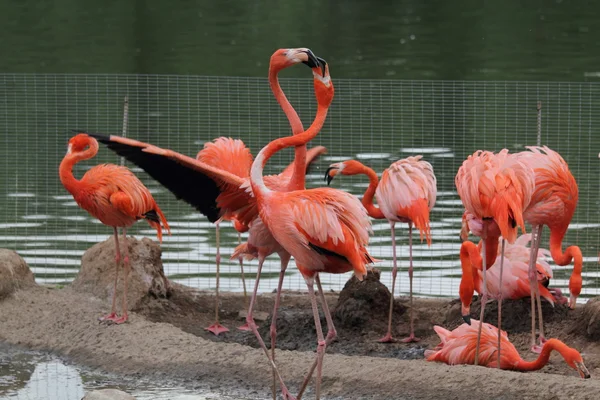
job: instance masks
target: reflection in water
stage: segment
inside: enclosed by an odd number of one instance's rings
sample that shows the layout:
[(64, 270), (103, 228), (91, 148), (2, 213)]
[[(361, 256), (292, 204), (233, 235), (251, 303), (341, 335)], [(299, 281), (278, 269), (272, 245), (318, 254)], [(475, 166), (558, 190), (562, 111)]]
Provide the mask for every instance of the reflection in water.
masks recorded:
[(85, 393), (94, 389), (109, 388), (115, 388), (131, 393), (137, 400), (227, 400), (231, 398), (218, 394), (200, 389), (192, 390), (175, 386), (166, 382), (149, 381), (140, 379), (132, 379), (99, 374), (91, 374), (75, 366), (65, 364), (51, 355), (28, 351), (5, 344), (0, 344), (0, 395), (2, 399), (27, 400), (81, 400)]

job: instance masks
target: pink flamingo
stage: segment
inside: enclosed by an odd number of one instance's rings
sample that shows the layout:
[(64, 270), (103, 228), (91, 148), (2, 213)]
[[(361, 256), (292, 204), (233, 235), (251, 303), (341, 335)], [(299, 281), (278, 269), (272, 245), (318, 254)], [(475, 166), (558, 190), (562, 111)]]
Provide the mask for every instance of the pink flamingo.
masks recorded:
[[(529, 277), (529, 262), (531, 250), (527, 247), (531, 234), (523, 234), (512, 244), (505, 245), (505, 262), (502, 279), (500, 277), (500, 260), (496, 259), (492, 267), (487, 270), (487, 292), (490, 297), (514, 300), (529, 297), (531, 293), (531, 289)], [(462, 314), (467, 317), (465, 322), (470, 323), (470, 306), (472, 297), (475, 290), (479, 293), (483, 293), (482, 270), (477, 267), (482, 265), (480, 252), (482, 242), (478, 245), (467, 241), (467, 245), (461, 248), (461, 255), (462, 277), (460, 287), (465, 288), (469, 286), (470, 290), (461, 291)], [(559, 289), (548, 289), (547, 286), (553, 275), (551, 268), (547, 261), (550, 253), (547, 249), (541, 249), (536, 259), (536, 282), (541, 295), (553, 305), (555, 301), (562, 302), (566, 301)]]
[[(241, 140), (223, 137), (219, 137), (212, 142), (205, 143), (204, 148), (197, 154), (196, 159), (206, 164), (245, 179), (249, 179), (250, 169), (253, 159), (251, 152)], [(238, 233), (238, 241), (242, 241), (239, 234), (248, 231), (248, 227), (237, 220), (234, 213), (228, 213), (215, 221), (216, 236), (216, 288), (215, 311), (215, 321), (212, 325), (205, 329), (217, 335), (230, 331), (219, 323), (219, 278), (221, 257), (220, 252), (220, 231), (219, 227), (222, 220), (233, 220), (234, 227)], [(306, 152), (305, 146), (300, 156), (281, 173), (275, 177), (277, 187), (282, 189), (296, 185), (294, 174), (296, 160), (304, 160), (305, 165), (302, 171), (306, 170), (316, 159), (320, 155), (327, 151), (323, 146), (317, 146)], [(240, 263), (243, 279), (243, 257), (237, 257)], [(282, 267), (284, 272), (289, 261), (289, 257)], [(238, 329), (249, 330), (247, 323)], [(282, 107), (287, 110), (288, 108), (283, 100), (279, 99), (283, 103)], [(241, 190), (233, 187), (231, 191), (235, 196), (235, 190)], [(243, 282), (244, 295), (246, 291), (245, 281)], [(274, 93), (282, 92), (274, 88)], [(251, 232), (250, 237), (255, 233)]]
[[(540, 245), (542, 229), (545, 224), (550, 228), (550, 251), (555, 264), (562, 266), (567, 265), (574, 259), (574, 268), (569, 281), (570, 296), (569, 301), (569, 307), (574, 309), (582, 287), (582, 280), (581, 275), (583, 264), (582, 252), (578, 246), (569, 246), (563, 253), (562, 248), (562, 242), (575, 211), (578, 200), (578, 187), (577, 183), (564, 159), (556, 152), (545, 146), (528, 146), (528, 151), (520, 152), (515, 155), (519, 160), (533, 169), (535, 176), (535, 187), (530, 204), (525, 210), (524, 219), (532, 225), (532, 251), (529, 270), (530, 276), (534, 276), (534, 271), (533, 261)], [(536, 345), (535, 322), (535, 306), (537, 298), (539, 319), (539, 332), (540, 346), (545, 340), (543, 326), (543, 320), (540, 299), (540, 294), (537, 290), (531, 293), (532, 317), (532, 351), (537, 352), (541, 351), (541, 347)]]
[[(328, 185), (336, 174), (349, 175), (365, 174), (370, 178), (370, 183), (362, 199), (362, 203), (372, 218), (381, 219), (387, 219), (390, 223), (392, 241), (393, 257), (392, 288), (389, 309), (387, 334), (379, 342), (391, 342), (395, 341), (391, 333), (395, 283), (397, 274), (396, 242), (395, 235), (395, 222), (409, 223), (409, 263), (410, 297), (410, 335), (401, 342), (415, 342), (421, 340), (414, 335), (414, 320), (412, 286), (413, 274), (412, 243), (412, 228), (413, 222), (420, 232), (421, 240), (425, 237), (429, 246), (431, 243), (431, 237), (429, 221), (429, 214), (435, 203), (437, 191), (436, 180), (432, 166), (419, 155), (400, 160), (395, 162), (383, 172), (380, 184), (377, 175), (373, 170), (354, 160), (331, 164), (326, 173)], [(377, 199), (378, 209), (373, 203), (374, 194)]]
[[(295, 136), (274, 140), (261, 150), (253, 162), (251, 173), (251, 186), (258, 205), (260, 217), (278, 243), (296, 259), (298, 268), (306, 281), (313, 310), (318, 340), (316, 363), (317, 374), (316, 383), (316, 398), (320, 400), (320, 395), (323, 357), (328, 343), (323, 336), (314, 288), (316, 282), (329, 328), (333, 328), (333, 322), (324, 297), (318, 276), (318, 272), (341, 273), (352, 271), (360, 281), (366, 274), (366, 264), (373, 261), (365, 248), (368, 242), (371, 224), (365, 209), (355, 197), (345, 192), (327, 188), (278, 192), (268, 189), (262, 175), (265, 164), (272, 155), (283, 148), (305, 144), (316, 136), (325, 121), (328, 108), (333, 98), (334, 90), (327, 66), (323, 59), (325, 72), (322, 76), (319, 68), (313, 68), (314, 86), (318, 104), (317, 114), (314, 122), (306, 132)], [(273, 367), (280, 381), (285, 398), (290, 398), (289, 393), (274, 363)], [(248, 322), (254, 331), (256, 327), (253, 319), (249, 315)], [(311, 374), (312, 368), (301, 389), (301, 394)], [(252, 310), (255, 298), (253, 294), (250, 310)], [(261, 343), (262, 348), (268, 356), (267, 348)], [(257, 277), (255, 292), (258, 285)]]
[[(535, 183), (532, 169), (515, 158), (509, 156), (507, 149), (503, 149), (497, 154), (487, 151), (478, 150), (464, 161), (455, 178), (455, 184), (466, 211), (473, 216), (469, 226), (472, 231), (478, 231), (482, 239), (482, 253), (483, 289), (481, 304), (480, 320), (483, 319), (485, 305), (488, 299), (487, 288), (486, 271), (494, 262), (497, 254), (498, 232), (511, 244), (516, 240), (518, 225), (525, 232), (523, 212), (530, 202)], [(503, 277), (504, 239), (502, 245), (500, 265), (500, 277)], [(502, 299), (500, 297), (498, 311), (498, 326), (501, 327), (501, 305)], [(479, 353), (479, 333), (476, 349), (475, 363), (477, 362)], [(468, 242), (464, 242), (461, 249), (461, 261), (463, 258), (463, 248), (468, 246)], [(459, 289), (462, 297), (467, 288), (462, 285)], [(486, 249), (489, 240), (494, 248)], [(501, 339), (498, 335), (498, 346), (501, 347)], [(479, 222), (481, 227), (475, 227)]]
[[(500, 331), (495, 326), (472, 319), (471, 324), (463, 324), (452, 331), (435, 325), (434, 329), (440, 338), (441, 342), (434, 350), (425, 350), (425, 356), (428, 361), (436, 361), (446, 363), (450, 365), (471, 364), (506, 370), (525, 371), (536, 371), (546, 365), (553, 350), (559, 352), (569, 366), (578, 372), (581, 378), (590, 378), (590, 374), (584, 363), (580, 353), (557, 339), (550, 339), (545, 343), (538, 359), (534, 361), (526, 361), (522, 359), (514, 346), (509, 340), (505, 331)], [(481, 331), (481, 350), (477, 356), (474, 350), (478, 336), (478, 331)], [(499, 351), (495, 341), (499, 334), (502, 341), (502, 355), (497, 357)]]
[[(130, 263), (126, 232), (127, 228), (140, 219), (145, 219), (157, 232), (158, 239), (162, 243), (162, 231), (163, 227), (170, 235), (169, 226), (163, 213), (154, 200), (150, 192), (134, 174), (127, 168), (110, 164), (98, 165), (88, 170), (79, 181), (74, 177), (72, 169), (77, 162), (93, 158), (98, 152), (99, 147), (97, 141), (86, 134), (80, 133), (70, 139), (67, 152), (60, 165), (59, 172), (61, 183), (73, 196), (78, 205), (105, 225), (113, 227), (115, 243), (115, 259), (116, 267), (114, 289), (112, 299), (111, 313), (99, 320), (119, 324), (128, 321), (127, 306), (127, 294)], [(116, 313), (116, 299), (119, 265), (121, 261), (121, 255), (118, 237), (118, 227), (122, 227), (123, 239), (125, 244), (123, 261), (125, 278), (122, 305), (122, 314), (119, 318)]]

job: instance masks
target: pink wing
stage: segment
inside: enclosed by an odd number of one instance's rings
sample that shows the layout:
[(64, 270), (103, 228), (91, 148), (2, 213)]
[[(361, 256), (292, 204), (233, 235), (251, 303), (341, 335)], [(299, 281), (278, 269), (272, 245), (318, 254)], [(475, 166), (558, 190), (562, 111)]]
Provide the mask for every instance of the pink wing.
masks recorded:
[(211, 142), (204, 143), (204, 148), (198, 152), (196, 159), (219, 169), (243, 178), (249, 177), (251, 167), (253, 158), (251, 153), (242, 140), (224, 137), (220, 137)]

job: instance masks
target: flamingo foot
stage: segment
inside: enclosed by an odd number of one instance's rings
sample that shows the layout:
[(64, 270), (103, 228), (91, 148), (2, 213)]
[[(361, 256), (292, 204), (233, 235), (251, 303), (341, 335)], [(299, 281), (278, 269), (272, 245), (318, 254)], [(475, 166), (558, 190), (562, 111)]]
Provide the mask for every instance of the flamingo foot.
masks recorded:
[(117, 324), (122, 324), (128, 321), (128, 315), (126, 314), (121, 317), (112, 321), (114, 322), (112, 323)]
[(396, 339), (392, 337), (391, 333), (387, 333), (385, 336), (378, 340), (379, 343), (394, 343), (398, 341)]
[(248, 323), (247, 323), (243, 324), (244, 325), (238, 327), (237, 329), (243, 331), (249, 331), (253, 330), (249, 327)]
[(405, 343), (419, 342), (421, 339), (417, 337), (415, 337), (414, 333), (411, 333), (409, 336), (401, 340), (400, 341), (400, 342)]
[(297, 400), (296, 397), (295, 397), (290, 393), (286, 387), (283, 387), (282, 390), (282, 395), (284, 400)]
[(118, 318), (117, 314), (113, 312), (114, 313), (109, 314), (105, 316), (101, 317), (98, 318), (100, 324), (101, 323), (111, 323), (118, 319)]
[(229, 332), (229, 329), (223, 326), (217, 322), (206, 328), (204, 328), (205, 330), (210, 332), (214, 334), (215, 336), (219, 336), (219, 334)]

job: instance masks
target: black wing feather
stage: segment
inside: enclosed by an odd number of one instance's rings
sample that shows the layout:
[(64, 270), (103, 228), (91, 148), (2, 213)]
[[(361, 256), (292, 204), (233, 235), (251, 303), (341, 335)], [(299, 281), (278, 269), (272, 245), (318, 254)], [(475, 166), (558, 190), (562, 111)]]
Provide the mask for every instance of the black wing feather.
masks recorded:
[(121, 143), (111, 141), (109, 136), (92, 133), (87, 133), (116, 153), (141, 168), (153, 178), (175, 195), (176, 199), (180, 199), (191, 205), (208, 218), (209, 222), (214, 222), (220, 218), (220, 210), (217, 205), (216, 199), (220, 193), (218, 185), (213, 179), (195, 170), (188, 168), (174, 160), (160, 155), (143, 152), (142, 148)]

